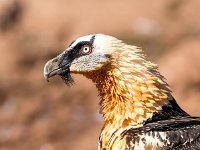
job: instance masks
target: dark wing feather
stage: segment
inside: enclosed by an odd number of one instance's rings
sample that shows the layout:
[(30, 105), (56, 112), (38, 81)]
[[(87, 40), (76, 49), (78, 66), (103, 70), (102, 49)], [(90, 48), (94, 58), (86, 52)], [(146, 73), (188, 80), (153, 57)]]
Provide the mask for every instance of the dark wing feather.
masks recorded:
[(179, 116), (186, 117), (191, 116), (188, 114), (183, 110), (182, 110), (176, 102), (174, 98), (172, 96), (171, 99), (170, 99), (168, 104), (163, 106), (162, 105), (162, 110), (158, 112), (154, 113), (154, 114), (151, 119), (150, 117), (145, 123), (156, 122), (154, 121), (165, 120), (170, 119), (170, 118)]
[[(151, 136), (154, 138), (160, 139), (161, 142), (163, 142), (164, 148), (171, 150), (200, 150), (200, 118), (192, 117), (187, 116), (189, 117), (175, 117), (170, 119), (147, 123), (143, 127), (130, 129), (126, 131), (125, 131), (121, 134), (122, 138), (126, 136), (126, 142), (130, 150), (135, 148), (134, 147), (134, 143), (138, 143), (141, 140), (145, 143), (146, 142), (151, 142), (146, 140), (149, 140), (144, 138), (142, 139), (141, 139), (141, 135), (146, 135)], [(167, 137), (167, 139), (163, 139), (160, 134), (161, 133), (165, 133)]]

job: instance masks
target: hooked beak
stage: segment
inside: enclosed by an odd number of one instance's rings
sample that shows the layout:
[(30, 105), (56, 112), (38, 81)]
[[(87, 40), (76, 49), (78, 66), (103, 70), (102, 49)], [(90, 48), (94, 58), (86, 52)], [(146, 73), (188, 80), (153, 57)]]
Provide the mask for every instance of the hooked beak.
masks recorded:
[(73, 80), (70, 74), (70, 70), (69, 69), (71, 62), (71, 60), (68, 54), (67, 53), (63, 53), (54, 58), (50, 60), (45, 64), (44, 69), (44, 77), (48, 82), (49, 80), (49, 78), (53, 76), (58, 75), (65, 81), (65, 83), (69, 85), (73, 83)]
[(61, 70), (61, 68), (59, 66), (58, 62), (58, 58), (57, 57), (50, 60), (45, 64), (44, 71), (44, 76), (47, 81), (49, 81), (49, 78), (53, 76), (58, 75)]

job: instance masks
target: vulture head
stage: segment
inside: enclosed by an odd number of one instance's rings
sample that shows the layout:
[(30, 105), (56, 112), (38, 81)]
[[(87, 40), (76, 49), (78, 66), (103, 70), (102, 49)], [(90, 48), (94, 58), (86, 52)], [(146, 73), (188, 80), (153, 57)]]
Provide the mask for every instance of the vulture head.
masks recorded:
[(56, 57), (52, 59), (47, 62), (44, 68), (44, 76), (47, 80), (51, 77), (55, 75), (59, 75), (69, 86), (73, 81), (71, 77), (70, 73), (75, 73), (86, 74), (88, 73), (97, 71), (103, 68), (107, 64), (111, 63), (112, 56), (115, 50), (113, 47), (117, 43), (121, 43), (121, 41), (111, 36), (100, 34), (97, 34), (93, 35), (89, 35), (81, 37), (72, 42), (66, 50)]

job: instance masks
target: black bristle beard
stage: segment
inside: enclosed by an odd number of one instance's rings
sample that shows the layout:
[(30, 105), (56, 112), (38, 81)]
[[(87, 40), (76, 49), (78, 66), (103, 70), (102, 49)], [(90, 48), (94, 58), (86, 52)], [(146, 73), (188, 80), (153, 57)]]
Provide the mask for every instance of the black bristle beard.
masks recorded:
[(67, 86), (72, 86), (74, 83), (74, 81), (70, 73), (65, 73), (67, 74), (60, 75), (61, 78)]
[(64, 71), (60, 73), (59, 74), (61, 78), (67, 86), (72, 86), (74, 83), (74, 81), (71, 75), (69, 70), (65, 71)]

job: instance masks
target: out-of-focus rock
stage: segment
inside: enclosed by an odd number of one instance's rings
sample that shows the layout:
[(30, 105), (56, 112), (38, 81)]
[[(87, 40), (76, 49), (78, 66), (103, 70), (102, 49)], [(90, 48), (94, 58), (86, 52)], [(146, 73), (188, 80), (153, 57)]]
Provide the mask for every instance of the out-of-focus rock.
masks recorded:
[(0, 30), (5, 31), (14, 26), (14, 25), (19, 19), (22, 13), (22, 6), (20, 2), (21, 1), (15, 0), (1, 0), (0, 3), (1, 3), (0, 8)]

